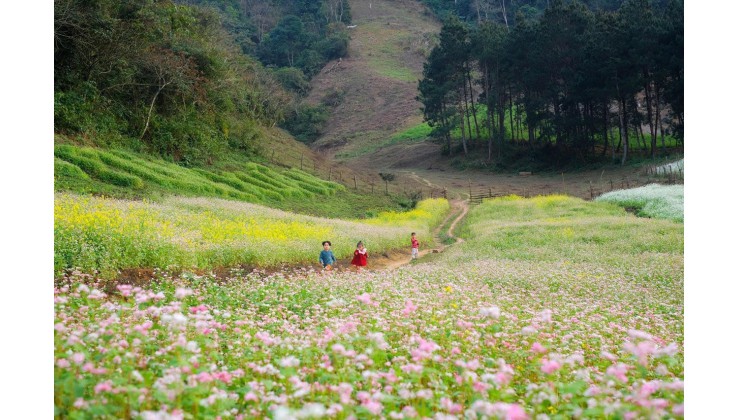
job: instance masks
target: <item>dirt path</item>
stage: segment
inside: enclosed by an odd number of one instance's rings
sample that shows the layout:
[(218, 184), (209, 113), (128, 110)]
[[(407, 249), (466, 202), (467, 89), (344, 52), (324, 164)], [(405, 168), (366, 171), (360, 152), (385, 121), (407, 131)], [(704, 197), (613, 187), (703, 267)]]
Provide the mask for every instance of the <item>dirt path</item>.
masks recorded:
[[(442, 253), (449, 245), (442, 243), (441, 233), (444, 226), (446, 226), (454, 216), (454, 219), (445, 233), (447, 236), (455, 239), (455, 244), (464, 242), (464, 239), (454, 236), (454, 231), (458, 224), (465, 216), (469, 209), (467, 201), (460, 199), (450, 200), (451, 210), (447, 217), (433, 230), (433, 246), (429, 247), (425, 247), (422, 241), (422, 248), (419, 252), (419, 259), (429, 254)], [(411, 257), (410, 252), (397, 252), (390, 254), (386, 254), (372, 262), (372, 270), (393, 270), (398, 268), (411, 262)]]

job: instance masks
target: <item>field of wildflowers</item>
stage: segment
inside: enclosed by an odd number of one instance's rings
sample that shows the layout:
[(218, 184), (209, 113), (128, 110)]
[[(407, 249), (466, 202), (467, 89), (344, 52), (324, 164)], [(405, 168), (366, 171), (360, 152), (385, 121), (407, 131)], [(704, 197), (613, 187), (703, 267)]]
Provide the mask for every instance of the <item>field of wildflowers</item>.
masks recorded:
[[(523, 199), (515, 197), (487, 201), (471, 210), (462, 230), (465, 240), (431, 259), (393, 271), (321, 274), (299, 270), (268, 275), (233, 271), (229, 279), (183, 274), (174, 278), (162, 273), (146, 287), (95, 282), (90, 276), (77, 272), (55, 282), (55, 415), (67, 418), (298, 418), (498, 418), (502, 419), (637, 418), (683, 418), (683, 224), (665, 220), (639, 218), (610, 203), (590, 203), (562, 196)], [(232, 211), (233, 203), (223, 203), (213, 214)], [(177, 208), (198, 207), (201, 203), (184, 200)]]
[(660, 218), (683, 222), (684, 216), (684, 185), (670, 185), (650, 184), (642, 187), (622, 190), (618, 190), (606, 193), (596, 198), (595, 201), (602, 202), (610, 202), (615, 203), (621, 206), (635, 209), (637, 214), (644, 217)]
[(410, 231), (416, 230), (428, 237), (450, 207), (444, 199), (424, 200), (415, 209), (405, 213), (382, 213), (377, 220), (347, 221), (298, 215), (254, 204), (209, 198), (169, 198), (159, 203), (102, 198), (65, 193), (55, 195), (54, 216), (54, 260), (57, 273), (64, 269), (78, 268), (85, 272), (100, 271), (107, 277), (115, 276), (116, 270), (128, 268), (172, 268), (203, 269), (244, 265), (271, 266), (287, 263), (307, 263), (316, 261), (323, 240), (331, 240), (336, 258), (350, 257), (358, 240), (363, 240), (368, 248), (376, 252), (407, 246)]

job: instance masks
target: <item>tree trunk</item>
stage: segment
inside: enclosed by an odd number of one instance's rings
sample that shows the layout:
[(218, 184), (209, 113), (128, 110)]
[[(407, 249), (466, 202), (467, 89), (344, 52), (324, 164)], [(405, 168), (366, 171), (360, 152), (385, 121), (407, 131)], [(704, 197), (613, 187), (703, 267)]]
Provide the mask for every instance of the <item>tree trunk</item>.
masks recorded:
[(498, 137), (499, 141), (498, 156), (499, 161), (502, 156), (502, 151), (504, 146), (505, 136), (505, 105), (506, 99), (505, 95), (502, 91), (498, 96), (498, 105), (497, 109), (498, 113)]
[(468, 138), (472, 140), (472, 133), (469, 121), (469, 112), (467, 98), (467, 89), (466, 84), (465, 77), (463, 77), (463, 86), (462, 84), (463, 91), (464, 107), (465, 115), (465, 119), (467, 123), (469, 136)]
[(604, 100), (603, 109), (603, 129), (604, 145), (604, 149), (602, 153), (602, 157), (604, 157), (606, 153), (607, 149), (609, 145), (608, 134), (609, 125), (608, 116), (608, 103)]
[(156, 99), (160, 93), (170, 82), (166, 82), (160, 86), (154, 96), (150, 104), (145, 124), (145, 126), (140, 136), (140, 139), (144, 139), (143, 138), (148, 128), (150, 121), (151, 116)]
[(465, 122), (466, 118), (465, 111), (462, 106), (461, 108), (460, 106), (461, 126), (461, 139), (465, 156), (467, 156), (468, 152), (468, 151), (465, 134)]
[(645, 86), (647, 114), (649, 125), (650, 135), (651, 139), (650, 146), (650, 150), (651, 158), (655, 158), (656, 154), (657, 140), (657, 124), (654, 124), (653, 119), (653, 103), (651, 86), (651, 82), (649, 80)]
[(476, 138), (479, 139), (481, 138), (479, 129), (479, 125), (477, 119), (476, 111), (474, 94), (473, 92), (471, 78), (470, 74), (470, 70), (468, 70), (467, 75), (468, 79), (468, 83), (471, 99), (471, 105), (476, 134)]
[(515, 138), (515, 135), (513, 119), (513, 93), (512, 95), (511, 90), (510, 88), (509, 101), (509, 123), (511, 131), (511, 136), (512, 142)]
[(620, 117), (620, 141), (623, 142), (623, 151), (622, 155), (621, 166), (625, 164), (627, 159), (629, 146), (628, 138), (626, 108), (625, 98), (620, 98), (620, 111), (619, 109)]

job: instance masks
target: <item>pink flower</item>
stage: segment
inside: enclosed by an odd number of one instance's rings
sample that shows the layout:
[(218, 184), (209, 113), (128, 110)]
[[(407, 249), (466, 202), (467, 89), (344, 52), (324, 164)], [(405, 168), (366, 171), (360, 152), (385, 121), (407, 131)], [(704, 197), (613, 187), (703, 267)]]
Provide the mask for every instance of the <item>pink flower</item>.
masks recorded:
[(218, 380), (225, 383), (230, 384), (232, 379), (232, 375), (228, 372), (224, 371), (220, 371), (213, 374), (213, 377)]
[(363, 293), (363, 294), (356, 297), (359, 301), (368, 305), (376, 306), (380, 305), (376, 302), (372, 301), (372, 295), (371, 295), (367, 293)]
[(624, 349), (637, 357), (640, 364), (647, 367), (648, 361), (648, 357), (656, 352), (657, 348), (654, 342), (647, 341), (642, 341), (636, 345), (630, 342), (624, 343)]
[(118, 285), (117, 288), (121, 293), (122, 296), (127, 297), (131, 295), (132, 290), (132, 286), (130, 285)]
[(626, 383), (628, 380), (626, 376), (626, 373), (629, 368), (628, 366), (622, 363), (612, 366), (607, 369), (606, 374), (616, 377), (620, 382)]
[(112, 381), (108, 380), (97, 384), (94, 388), (95, 395), (101, 392), (108, 392), (112, 390)]
[(526, 420), (527, 416), (525, 411), (522, 407), (517, 404), (509, 404), (505, 417), (506, 420)]
[(483, 382), (477, 381), (473, 383), (473, 388), (476, 392), (485, 393), (492, 386)]
[(534, 342), (536, 343), (533, 343), (530, 350), (535, 353), (544, 353), (547, 351), (545, 347), (544, 347), (538, 342)]
[(56, 365), (60, 368), (66, 368), (70, 366), (70, 364), (68, 360), (66, 359), (57, 359)]
[(457, 414), (461, 412), (462, 412), (462, 405), (460, 404), (453, 403), (452, 400), (446, 397), (442, 397), (440, 401), (440, 406), (445, 410), (451, 413), (452, 414)]
[(407, 300), (405, 303), (405, 307), (402, 313), (404, 316), (408, 316), (411, 312), (415, 311), (418, 307), (416, 305), (415, 306), (411, 300)]
[(188, 296), (193, 294), (192, 290), (188, 288), (177, 288), (175, 294), (175, 298), (179, 300), (180, 300)]
[(558, 362), (549, 360), (547, 359), (542, 359), (542, 364), (541, 369), (544, 373), (549, 374), (550, 374), (554, 372), (560, 368), (561, 366)]
[(422, 338), (418, 338), (419, 343), (419, 347), (411, 351), (411, 354), (414, 361), (420, 361), (431, 357), (432, 352), (440, 348), (437, 344), (432, 341), (427, 341)]
[(382, 411), (383, 410), (383, 406), (380, 402), (373, 400), (367, 400), (361, 404), (364, 407), (373, 414), (375, 415), (379, 415)]
[(418, 373), (419, 373), (423, 370), (423, 366), (415, 364), (406, 364), (408, 365), (401, 366), (401, 370), (407, 373), (413, 372)]
[(681, 416), (685, 415), (684, 414), (684, 404), (678, 404), (674, 406), (672, 411), (674, 415)]
[(82, 364), (82, 363), (85, 359), (85, 355), (81, 353), (76, 353), (71, 356), (73, 362), (78, 365)]

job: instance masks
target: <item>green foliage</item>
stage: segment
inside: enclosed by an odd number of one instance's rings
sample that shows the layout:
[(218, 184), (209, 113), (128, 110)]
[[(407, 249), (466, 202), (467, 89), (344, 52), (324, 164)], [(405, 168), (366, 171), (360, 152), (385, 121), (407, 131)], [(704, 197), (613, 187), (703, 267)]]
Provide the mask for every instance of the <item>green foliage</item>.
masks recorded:
[[(476, 26), (468, 25), (455, 16), (447, 18), (440, 33), (440, 43), (432, 50), (424, 67), (424, 77), (419, 83), (419, 99), (424, 106), (425, 121), (433, 128), (431, 134), (445, 144), (444, 151), (450, 153), (461, 149), (466, 155), (479, 144), (487, 145), (489, 163), (496, 154), (498, 162), (504, 158), (506, 149), (525, 143), (533, 159), (556, 165), (572, 162), (584, 163), (595, 157), (605, 160), (608, 148), (625, 162), (633, 145), (638, 149), (648, 149), (653, 158), (675, 143), (673, 137), (682, 145), (683, 109), (683, 23), (681, 3), (674, 1), (656, 3), (643, 0), (630, 0), (622, 3), (615, 13), (592, 12), (581, 2), (553, 1), (536, 19), (517, 19), (515, 25), (486, 22)], [(614, 133), (621, 128), (625, 141), (615, 141)], [(600, 2), (595, 8), (611, 8), (615, 4)], [(480, 74), (474, 81), (471, 74), (475, 69)], [(482, 92), (477, 98), (471, 93), (476, 90)], [(662, 116), (656, 120), (658, 107)], [(452, 143), (459, 138), (460, 146)]]
[(56, 157), (54, 159), (54, 174), (55, 178), (60, 177), (67, 177), (74, 178), (82, 180), (89, 180), (90, 178), (82, 169), (74, 164), (60, 159)]
[(285, 199), (303, 199), (317, 196), (329, 196), (346, 189), (342, 185), (317, 178), (307, 173), (294, 169), (280, 171), (252, 162), (245, 164), (243, 170), (236, 169), (231, 171), (187, 168), (160, 160), (141, 157), (129, 152), (118, 150), (107, 151), (62, 144), (55, 146), (55, 183), (57, 190), (69, 190), (86, 193), (98, 193), (110, 196), (129, 197), (131, 192), (110, 187), (131, 187), (141, 195), (155, 197), (174, 194), (180, 195), (220, 197), (252, 202), (261, 202), (279, 206)]
[(317, 139), (321, 134), (323, 127), (329, 116), (329, 110), (326, 106), (320, 105), (315, 107), (305, 104), (298, 107), (282, 125), (289, 132), (297, 139), (306, 143), (310, 143)]
[(310, 89), (310, 82), (302, 71), (295, 67), (283, 67), (275, 70), (274, 73), (275, 77), (279, 80), (282, 86), (286, 89), (294, 92), (301, 96), (306, 95)]
[[(55, 5), (55, 132), (86, 136), (98, 146), (133, 146), (192, 165), (206, 163), (234, 148), (249, 153), (257, 153), (256, 127), (260, 125), (272, 126), (283, 119), (291, 97), (257, 61), (235, 48), (234, 40), (222, 30), (219, 12), (210, 8), (161, 2), (135, 2), (124, 6), (112, 1), (79, 2), (71, 0), (59, 0)], [(233, 13), (235, 9), (223, 8), (221, 12)]]

